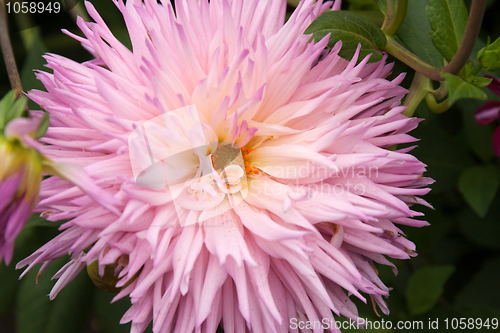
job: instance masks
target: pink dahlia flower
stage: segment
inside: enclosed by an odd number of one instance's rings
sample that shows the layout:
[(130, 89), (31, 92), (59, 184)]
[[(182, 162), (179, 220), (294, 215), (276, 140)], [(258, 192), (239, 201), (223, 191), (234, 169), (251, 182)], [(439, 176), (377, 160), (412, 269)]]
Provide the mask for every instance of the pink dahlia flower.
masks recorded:
[[(95, 23), (77, 22), (85, 37), (74, 36), (97, 58), (81, 64), (56, 55), (45, 56), (53, 73), (37, 73), (48, 92), (30, 91), (29, 96), (52, 115), (43, 150), (52, 160), (79, 164), (110, 196), (119, 201), (114, 213), (67, 182), (52, 176), (42, 182), (38, 211), (51, 220), (69, 219), (60, 234), (17, 266), (43, 264), (41, 271), (54, 259), (71, 253), (73, 259), (56, 274), (58, 281), (50, 294), (51, 299), (87, 265), (91, 276), (105, 282), (114, 274), (113, 287), (119, 292), (115, 300), (129, 295), (132, 305), (121, 321), (132, 322), (132, 332), (141, 332), (153, 321), (153, 332), (215, 332), (219, 324), (228, 332), (294, 332), (289, 323), (294, 319), (315, 321), (339, 315), (357, 319), (357, 310), (347, 293), (364, 301), (369, 297), (388, 313), (384, 300), (390, 290), (378, 279), (375, 263), (396, 267), (385, 257), (406, 259), (415, 254), (415, 245), (404, 237), (397, 224), (421, 227), (427, 223), (411, 218), (420, 215), (409, 208), (413, 203), (427, 204), (417, 196), (427, 193), (430, 180), (421, 176), (426, 166), (407, 153), (411, 148), (392, 150), (385, 148), (416, 140), (406, 133), (417, 126), (418, 120), (403, 116), (400, 101), (407, 90), (399, 87), (403, 74), (391, 81), (385, 79), (393, 67), (382, 62), (368, 64), (368, 59), (347, 61), (338, 56), (341, 41), (325, 56), (328, 36), (314, 44), (303, 32), (316, 17), (333, 5), (329, 2), (303, 0), (285, 24), (286, 0), (175, 1), (175, 11), (168, 1), (115, 1), (126, 22), (134, 50), (130, 51), (114, 37), (90, 2), (85, 4)], [(312, 332), (324, 332), (316, 326)]]

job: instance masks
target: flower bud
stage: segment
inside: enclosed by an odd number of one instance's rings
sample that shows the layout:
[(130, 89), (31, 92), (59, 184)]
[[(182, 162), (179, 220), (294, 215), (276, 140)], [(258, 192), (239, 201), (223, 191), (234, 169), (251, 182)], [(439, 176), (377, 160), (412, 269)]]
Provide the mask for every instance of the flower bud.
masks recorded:
[(131, 284), (138, 276), (139, 272), (134, 275), (129, 281), (122, 281), (121, 284), (119, 283), (122, 278), (119, 275), (120, 271), (125, 268), (128, 264), (128, 256), (124, 255), (117, 259), (115, 263), (103, 266), (99, 265), (98, 261), (93, 262), (87, 266), (87, 272), (89, 276), (95, 285), (102, 290), (106, 291), (110, 293), (118, 293), (124, 288)]
[(23, 117), (27, 115), (25, 111), (26, 100), (25, 96), (15, 101), (15, 92), (11, 90), (0, 102), (0, 223), (0, 262), (3, 258), (8, 265), (12, 258), (15, 239), (26, 223), (34, 207), (37, 203), (42, 175), (42, 157), (36, 149), (25, 143), (25, 138), (34, 138), (40, 127), (40, 120)]
[(477, 59), (486, 70), (490, 71), (494, 71), (500, 69), (500, 38), (491, 44), (490, 45), (490, 40), (488, 37), (488, 41), (486, 46), (477, 53)]
[(7, 139), (4, 135), (0, 134), (0, 159), (2, 162), (0, 165), (0, 261), (3, 257), (8, 265), (11, 261), (13, 252), (14, 240), (24, 226), (30, 215), (31, 211), (37, 203), (40, 184), (42, 177), (42, 165), (40, 154), (33, 148), (24, 147), (20, 141), (16, 139)]

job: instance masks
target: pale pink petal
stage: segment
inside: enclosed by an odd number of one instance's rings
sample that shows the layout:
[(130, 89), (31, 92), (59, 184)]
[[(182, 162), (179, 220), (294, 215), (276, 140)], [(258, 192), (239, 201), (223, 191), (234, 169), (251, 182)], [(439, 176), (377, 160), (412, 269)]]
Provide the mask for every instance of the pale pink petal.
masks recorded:
[[(143, 332), (152, 320), (153, 332), (214, 333), (222, 322), (225, 332), (300, 332), (290, 327), (290, 320), (335, 320), (341, 315), (357, 320), (358, 313), (350, 293), (365, 302), (370, 295), (384, 313), (389, 310), (383, 300), (389, 290), (377, 275), (372, 262), (396, 268), (387, 258), (406, 259), (415, 255), (415, 245), (404, 237), (397, 224), (421, 227), (428, 224), (415, 218), (423, 214), (409, 208), (415, 204), (430, 206), (421, 197), (432, 180), (422, 176), (427, 167), (409, 153), (412, 147), (388, 151), (389, 146), (416, 141), (409, 133), (421, 120), (404, 117), (401, 102), (407, 91), (400, 86), (405, 74), (386, 80), (394, 65), (386, 64), (387, 54), (377, 63), (368, 63), (371, 57), (359, 58), (360, 47), (350, 61), (340, 58), (341, 41), (328, 51), (328, 36), (314, 43), (303, 33), (315, 18), (328, 9), (339, 10), (341, 2), (303, 0), (285, 23), (286, 1), (282, 0), (182, 0), (175, 0), (175, 8), (168, 0), (114, 0), (124, 19), (133, 49), (129, 50), (117, 40), (91, 3), (85, 5), (94, 22), (76, 21), (84, 37), (72, 36), (97, 58), (81, 64), (54, 54), (45, 56), (51, 73), (36, 73), (47, 91), (31, 91), (28, 95), (51, 115), (50, 126), (39, 150), (51, 161), (48, 166), (56, 176), (43, 180), (37, 212), (53, 221), (66, 219), (62, 233), (22, 262), (18, 266), (42, 264), (42, 272), (52, 260), (70, 254), (73, 260), (59, 272), (52, 297), (70, 280), (81, 266), (97, 261), (100, 274), (115, 263), (116, 287), (125, 286), (113, 300), (129, 296), (132, 304), (121, 322), (131, 322), (131, 332)], [(0, 202), (1, 211), (16, 209)], [(318, 327), (303, 332), (323, 333)], [(39, 120), (41, 112), (33, 111), (33, 116)], [(0, 254), (10, 256), (8, 246)], [(10, 226), (8, 231), (17, 231), (19, 226)]]

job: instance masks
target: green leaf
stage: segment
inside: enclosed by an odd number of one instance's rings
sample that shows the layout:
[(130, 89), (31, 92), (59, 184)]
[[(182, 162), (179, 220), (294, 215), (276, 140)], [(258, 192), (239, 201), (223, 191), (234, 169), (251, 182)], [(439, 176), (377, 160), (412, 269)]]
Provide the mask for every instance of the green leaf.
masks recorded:
[(45, 286), (45, 283), (37, 287), (34, 283), (34, 279), (36, 276), (36, 270), (33, 270), (33, 273), (27, 275), (23, 281), (17, 296), (17, 306), (18, 308), (16, 320), (17, 333), (29, 333), (40, 332), (46, 325), (48, 317), (50, 313), (49, 304), (47, 293), (50, 289)]
[(377, 5), (374, 0), (350, 0), (348, 1), (349, 5), (349, 11), (354, 11), (358, 10), (365, 11), (369, 11), (378, 10)]
[(443, 286), (455, 270), (454, 266), (444, 265), (443, 266), (427, 267), (422, 268), (415, 272), (411, 277), (408, 284), (407, 295), (407, 299), (410, 312), (413, 315), (419, 315), (425, 313), (434, 307), (443, 291)]
[(0, 101), (0, 130), (3, 130), (7, 122), (7, 116), (9, 112), (11, 107), (15, 100), (15, 90), (10, 90)]
[(500, 257), (497, 256), (496, 258), (488, 260), (484, 263), (482, 269), (474, 275), (471, 282), (459, 293), (456, 299), (456, 306), (461, 307), (471, 307), (473, 306), (488, 307), (500, 309), (500, 304), (498, 301), (500, 298), (500, 288), (498, 288), (498, 272), (500, 272)]
[(451, 60), (456, 53), (462, 41), (467, 23), (468, 14), (463, 0), (429, 0), (430, 5), (425, 8), (433, 31), (431, 33), (433, 43), (448, 62)]
[(0, 102), (0, 130), (4, 129), (8, 122), (23, 115), (26, 110), (27, 97), (23, 96), (15, 100), (15, 90), (12, 90), (4, 96)]
[[(27, 51), (27, 55), (20, 72), (20, 76), (24, 91), (28, 91), (34, 89), (44, 90), (44, 86), (36, 77), (34, 71), (43, 69), (46, 62), (42, 55), (48, 51), (44, 43), (39, 27), (32, 28), (34, 37), (29, 49)], [(37, 109), (37, 104), (30, 100), (28, 105), (30, 109)]]
[(51, 278), (67, 261), (68, 257), (56, 259), (39, 278), (38, 285), (34, 282), (38, 273), (36, 268), (30, 271), (23, 279), (17, 297), (17, 312), (16, 323), (17, 333), (75, 333), (82, 332), (89, 311), (93, 293), (91, 291), (93, 287), (86, 274), (80, 274), (62, 290), (54, 300), (50, 301), (47, 295), (55, 283)]
[(14, 267), (7, 267), (3, 261), (0, 265), (0, 318), (8, 312), (12, 308), (15, 297), (19, 283), (18, 278), (19, 272), (14, 269)]
[(445, 80), (448, 88), (449, 94), (449, 103), (452, 104), (460, 99), (467, 98), (473, 98), (477, 99), (486, 100), (487, 96), (485, 92), (473, 85), (465, 81), (461, 78), (455, 75), (448, 73), (441, 73), (441, 75)]
[(126, 324), (120, 324), (120, 320), (128, 309), (130, 308), (131, 304), (128, 297), (123, 298), (112, 304), (110, 304), (111, 301), (117, 294), (111, 294), (95, 287), (94, 298), (94, 306), (97, 322), (103, 332), (110, 333), (130, 333), (130, 323)]
[[(387, 11), (387, 1), (385, 0), (375, 0), (380, 10), (385, 14)], [(391, 0), (391, 5), (394, 11), (395, 12), (397, 8), (397, 0)]]
[(40, 227), (59, 228), (64, 221), (50, 221), (44, 218), (40, 217), (40, 215), (38, 214), (32, 214), (29, 219), (24, 228), (25, 229), (27, 228)]
[(359, 61), (369, 54), (372, 54), (370, 62), (378, 61), (382, 59), (382, 54), (378, 49), (383, 48), (386, 44), (386, 38), (383, 32), (374, 24), (370, 21), (359, 15), (351, 12), (341, 11), (330, 11), (324, 13), (320, 16), (306, 29), (305, 34), (313, 34), (313, 40), (318, 41), (330, 33), (330, 39), (328, 45), (331, 49), (340, 39), (342, 42), (342, 48), (338, 55), (348, 60), (352, 58), (359, 44), (361, 44), (360, 54), (358, 60)]
[(50, 301), (47, 295), (49, 293), (53, 283), (50, 279), (53, 274), (57, 273), (57, 268), (64, 264), (65, 259), (59, 259), (54, 261), (41, 276), (37, 284), (34, 283), (37, 275), (37, 268), (32, 269), (22, 280), (19, 291), (17, 295), (17, 308), (18, 308), (16, 320), (17, 333), (27, 333), (42, 332), (46, 326), (50, 312)]
[(430, 35), (431, 27), (425, 8), (429, 4), (429, 0), (412, 0), (408, 2), (407, 15), (401, 27), (396, 34), (398, 42), (405, 46), (410, 51), (429, 64), (435, 67), (439, 68), (443, 66), (443, 58), (440, 52), (436, 48), (433, 43)]
[(13, 89), (12, 88), (0, 101), (0, 114), (6, 114), (10, 109), (15, 100), (15, 95), (16, 91)]
[(479, 217), (469, 206), (465, 206), (462, 210), (459, 211), (458, 218), (459, 225), (463, 235), (470, 241), (483, 248), (487, 248), (496, 250), (500, 249), (500, 242), (498, 241), (500, 238), (500, 224), (497, 217), (500, 216), (500, 196), (497, 195), (484, 218)]
[(45, 333), (69, 333), (82, 332), (92, 303), (94, 286), (84, 271), (83, 271), (61, 291), (54, 301), (52, 301), (50, 314), (45, 331)]
[(494, 198), (500, 184), (500, 172), (497, 167), (493, 165), (487, 166), (476, 166), (466, 169), (462, 174), (459, 179), (458, 187), (464, 198), (471, 207), (479, 216), (484, 217), (488, 210), (490, 205)]
[(486, 125), (479, 125), (475, 120), (473, 115), (475, 110), (481, 106), (483, 102), (478, 100), (468, 99), (469, 100), (464, 100), (456, 105), (462, 110), (462, 116), (465, 136), (469, 147), (483, 162), (488, 163), (495, 155), (492, 144), (491, 144), (494, 131), (496, 127), (494, 123)]
[(40, 122), (39, 126), (36, 131), (35, 135), (35, 139), (38, 139), (44, 136), (49, 126), (49, 114), (48, 112), (44, 112), (44, 114), (40, 120)]
[(26, 110), (27, 99), (24, 95), (15, 101), (8, 113), (6, 119), (6, 124), (12, 120), (21, 117)]
[(425, 103), (421, 103), (416, 112), (416, 116), (424, 119), (414, 131), (413, 135), (421, 139), (418, 148), (414, 150), (414, 155), (424, 163), (428, 165), (428, 170), (425, 175), (437, 181), (432, 186), (432, 193), (442, 193), (448, 190), (455, 190), (458, 179), (461, 173), (469, 166), (475, 165), (470, 153), (464, 135), (451, 134), (445, 130), (443, 124), (457, 126), (461, 119), (454, 114), (446, 112), (442, 114), (438, 115), (430, 111)]
[[(18, 281), (21, 271), (15, 269), (15, 263), (18, 262), (31, 254), (45, 243), (57, 235), (58, 231), (54, 228), (24, 227), (15, 240), (15, 246), (14, 255), (11, 263), (7, 268), (4, 263), (0, 263), (0, 318), (14, 307), (17, 298), (16, 293), (23, 282)], [(37, 215), (36, 214), (32, 214), (28, 224), (30, 224)], [(30, 281), (34, 284), (34, 280)], [(56, 222), (55, 224), (61, 225)]]

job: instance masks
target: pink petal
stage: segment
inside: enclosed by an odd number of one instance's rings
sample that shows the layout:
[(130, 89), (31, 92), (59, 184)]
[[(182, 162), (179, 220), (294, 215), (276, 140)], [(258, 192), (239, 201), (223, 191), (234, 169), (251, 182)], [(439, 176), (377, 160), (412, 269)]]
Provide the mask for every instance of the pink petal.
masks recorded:
[(481, 125), (485, 125), (490, 123), (500, 117), (500, 102), (496, 101), (491, 101), (486, 103), (475, 111), (474, 116), (475, 120)]
[(492, 80), (492, 81), (487, 87), (495, 94), (500, 96), (500, 79), (496, 77), (491, 77), (493, 76), (486, 75), (485, 77), (491, 78)]

